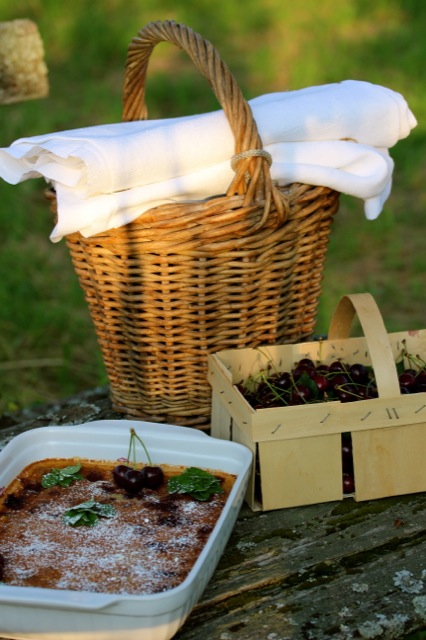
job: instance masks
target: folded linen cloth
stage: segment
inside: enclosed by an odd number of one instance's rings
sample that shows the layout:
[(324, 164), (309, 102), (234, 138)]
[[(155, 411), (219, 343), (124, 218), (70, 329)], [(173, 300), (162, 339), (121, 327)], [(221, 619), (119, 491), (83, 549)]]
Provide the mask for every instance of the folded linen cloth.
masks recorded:
[[(79, 231), (86, 237), (130, 222), (149, 209), (165, 202), (201, 199), (226, 192), (233, 176), (230, 161), (235, 151), (233, 134), (224, 113), (220, 111), (172, 119), (109, 124), (19, 139), (7, 148), (0, 149), (0, 177), (12, 184), (28, 179), (43, 177), (55, 187), (58, 201), (58, 223), (50, 236), (53, 242), (72, 232)], [(403, 96), (389, 89), (366, 82), (348, 80), (343, 82), (288, 92), (268, 94), (249, 101), (264, 147), (272, 156), (271, 175), (281, 185), (298, 182), (329, 187), (365, 200), (365, 215), (371, 219), (378, 216), (391, 190), (393, 163), (387, 151), (398, 141), (408, 136), (416, 121)]]
[[(337, 141), (310, 143), (281, 143), (264, 147), (273, 157), (271, 172), (272, 179), (283, 185), (295, 182), (328, 187), (356, 196), (361, 194), (365, 202), (365, 215), (371, 220), (378, 216), (390, 192), (393, 162), (387, 152), (351, 142)], [(72, 189), (57, 190), (58, 208), (67, 212), (67, 216), (60, 216), (51, 238), (55, 242), (77, 229), (86, 237), (131, 222), (141, 214), (141, 203), (145, 203), (144, 210), (170, 202), (201, 200), (212, 195), (225, 193), (234, 175), (228, 160), (175, 178), (109, 194), (94, 195), (88, 198), (79, 198)]]

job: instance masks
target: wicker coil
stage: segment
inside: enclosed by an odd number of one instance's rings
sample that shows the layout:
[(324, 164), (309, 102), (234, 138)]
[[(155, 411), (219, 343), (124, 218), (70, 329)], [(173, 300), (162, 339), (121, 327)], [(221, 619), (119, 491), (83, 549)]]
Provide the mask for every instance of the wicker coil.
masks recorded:
[[(207, 354), (227, 348), (253, 347), (275, 343), (295, 343), (309, 338), (313, 334), (331, 223), (339, 205), (339, 194), (329, 188), (295, 184), (280, 189), (271, 182), (270, 159), (262, 149), (262, 143), (248, 103), (244, 99), (234, 78), (211, 44), (186, 26), (170, 21), (155, 21), (143, 28), (129, 45), (125, 74), (123, 101), (123, 121), (146, 119), (145, 84), (148, 61), (155, 45), (162, 41), (172, 43), (187, 53), (197, 68), (208, 80), (229, 122), (235, 139), (234, 178), (227, 193), (202, 201), (168, 204), (152, 209), (125, 226), (86, 238), (78, 233), (67, 236), (67, 244), (94, 323), (109, 380), (112, 408), (128, 417), (209, 429), (212, 391), (207, 380)], [(56, 207), (56, 197), (51, 191), (52, 210)]]

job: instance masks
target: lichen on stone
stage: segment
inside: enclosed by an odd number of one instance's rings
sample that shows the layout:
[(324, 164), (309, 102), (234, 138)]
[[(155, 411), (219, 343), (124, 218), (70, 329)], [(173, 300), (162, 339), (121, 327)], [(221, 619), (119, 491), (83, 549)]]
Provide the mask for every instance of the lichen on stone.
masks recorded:
[(418, 594), (422, 592), (423, 588), (423, 581), (415, 579), (414, 575), (410, 571), (406, 570), (402, 570), (395, 573), (393, 581), (395, 586), (396, 586), (406, 593), (414, 594), (414, 593)]
[(353, 583), (352, 586), (352, 591), (356, 592), (357, 593), (366, 593), (369, 589), (369, 588), (368, 584), (364, 583)]
[(388, 638), (400, 638), (402, 633), (404, 632), (405, 623), (409, 620), (409, 616), (402, 614), (394, 614), (389, 618), (382, 614), (377, 614), (377, 618), (380, 625), (387, 631), (386, 636)]
[(423, 596), (415, 596), (412, 601), (414, 608), (415, 612), (422, 620), (426, 622), (426, 596), (422, 595)]
[(395, 614), (389, 618), (383, 614), (376, 614), (376, 621), (367, 621), (358, 626), (357, 630), (362, 638), (371, 639), (381, 637), (385, 638), (388, 640), (401, 638), (404, 631), (405, 624), (410, 618), (404, 614)]
[(358, 626), (358, 631), (362, 638), (370, 639), (378, 637), (383, 634), (384, 629), (378, 622), (372, 621), (367, 621)]

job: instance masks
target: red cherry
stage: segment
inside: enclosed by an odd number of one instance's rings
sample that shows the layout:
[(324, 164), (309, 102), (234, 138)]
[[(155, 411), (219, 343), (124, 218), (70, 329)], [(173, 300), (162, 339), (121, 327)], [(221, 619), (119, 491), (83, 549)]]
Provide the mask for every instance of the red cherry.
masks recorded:
[(306, 402), (312, 397), (312, 393), (311, 390), (306, 386), (301, 384), (296, 386), (293, 390), (291, 394), (291, 400), (297, 399), (297, 398), (301, 400), (301, 402)]
[(151, 489), (155, 489), (159, 487), (162, 483), (164, 479), (164, 474), (161, 467), (155, 466), (151, 466), (145, 465), (141, 471), (143, 478), (143, 482), (144, 486)]
[(112, 472), (115, 481), (117, 485), (122, 487), (125, 476), (130, 469), (131, 471), (131, 467), (128, 466), (123, 464), (120, 464), (115, 467)]
[(279, 374), (278, 374), (277, 378), (274, 380), (273, 384), (277, 387), (284, 390), (288, 390), (292, 384), (292, 378), (289, 372), (284, 372)]
[(416, 385), (418, 392), (425, 392), (426, 390), (426, 370), (422, 370), (417, 374), (416, 379)]
[(315, 365), (312, 359), (308, 358), (303, 358), (299, 361), (298, 365), (300, 366), (312, 368), (315, 368)]
[(359, 384), (367, 384), (369, 376), (368, 372), (368, 368), (364, 365), (359, 363), (354, 363), (349, 368), (349, 374), (353, 382)]
[(414, 376), (416, 376), (418, 372), (416, 369), (412, 368), (408, 368), (404, 371), (407, 373), (409, 373), (413, 375)]
[(325, 364), (322, 363), (317, 366), (316, 369), (317, 374), (326, 376), (329, 372), (329, 366)]
[(333, 361), (329, 366), (329, 372), (332, 373), (337, 373), (346, 372), (347, 370), (345, 364), (340, 361)]
[(402, 391), (403, 388), (406, 392), (410, 393), (414, 391), (416, 386), (416, 378), (415, 374), (407, 370), (399, 375), (399, 384)]
[(330, 383), (326, 376), (317, 373), (317, 374), (313, 379), (317, 386), (319, 391), (323, 393), (328, 389), (330, 388)]
[(340, 385), (337, 390), (338, 397), (341, 402), (352, 402), (360, 399), (355, 385), (348, 383), (349, 384)]
[(378, 392), (377, 388), (375, 384), (369, 384), (367, 388), (367, 399), (371, 399), (379, 397), (378, 396)]
[(305, 374), (312, 378), (316, 375), (316, 371), (315, 368), (307, 366), (299, 365), (293, 370), (293, 378), (296, 380), (300, 379), (301, 376)]
[(353, 474), (353, 456), (352, 447), (350, 442), (343, 442), (342, 447), (342, 465), (343, 473), (349, 474)]
[(349, 378), (345, 375), (341, 373), (339, 373), (335, 375), (330, 379), (330, 384), (332, 388), (337, 389), (337, 388), (348, 384), (349, 382)]
[(122, 481), (122, 486), (128, 493), (135, 494), (139, 492), (144, 486), (145, 479), (143, 474), (141, 470), (129, 469), (125, 475)]
[(354, 493), (355, 489), (355, 483), (353, 475), (348, 473), (344, 473), (343, 476), (343, 493), (345, 494), (349, 494)]

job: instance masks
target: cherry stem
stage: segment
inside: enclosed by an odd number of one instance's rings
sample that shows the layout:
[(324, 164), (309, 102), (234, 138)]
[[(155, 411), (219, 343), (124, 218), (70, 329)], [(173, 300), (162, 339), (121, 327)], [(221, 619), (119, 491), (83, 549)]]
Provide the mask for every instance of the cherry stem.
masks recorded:
[(283, 390), (278, 391), (276, 386), (272, 384), (266, 376), (262, 375), (262, 377), (261, 381), (263, 381), (268, 387), (276, 398), (280, 400), (287, 394), (291, 393), (287, 390), (281, 389)]
[[(336, 390), (346, 392), (347, 394), (357, 398), (361, 398), (361, 396), (357, 393), (349, 389), (348, 390), (343, 383), (343, 385), (336, 385)], [(366, 385), (359, 385), (364, 387)]]
[(128, 462), (130, 462), (131, 458), (132, 449), (133, 447), (133, 467), (136, 468), (136, 457), (134, 445), (134, 440), (132, 432), (132, 430), (130, 430), (131, 435), (129, 443), (129, 447), (127, 457)]
[(133, 443), (134, 463), (136, 466), (136, 444), (135, 439), (141, 444), (145, 452), (149, 465), (152, 466), (152, 461), (150, 457), (149, 453), (143, 441), (137, 434), (133, 428), (131, 428), (130, 431), (131, 435), (129, 451), (129, 458), (130, 456), (130, 449)]
[(406, 345), (406, 340), (402, 340), (403, 346), (402, 350), (401, 348), (400, 358), (403, 362), (405, 357), (408, 363), (407, 366), (415, 365), (419, 369), (417, 370), (422, 370), (426, 367), (426, 363), (424, 359), (418, 354), (414, 356), (414, 355), (408, 352)]

